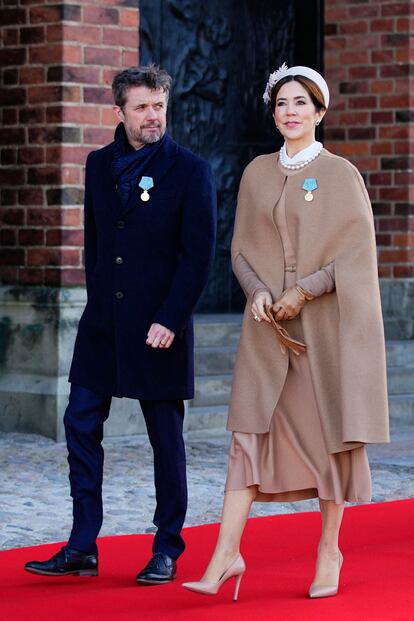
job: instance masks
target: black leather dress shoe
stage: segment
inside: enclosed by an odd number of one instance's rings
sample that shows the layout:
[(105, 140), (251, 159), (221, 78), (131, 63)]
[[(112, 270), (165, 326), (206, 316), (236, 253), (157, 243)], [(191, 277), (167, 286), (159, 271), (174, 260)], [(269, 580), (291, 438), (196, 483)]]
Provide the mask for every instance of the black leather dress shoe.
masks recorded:
[(24, 568), (26, 571), (37, 574), (51, 576), (64, 576), (68, 575), (87, 576), (94, 576), (98, 575), (98, 559), (96, 554), (87, 554), (70, 548), (65, 546), (56, 554), (46, 561), (31, 561), (26, 564)]
[(166, 554), (161, 552), (157, 552), (153, 556), (143, 570), (136, 576), (136, 581), (141, 584), (162, 584), (170, 582), (174, 580), (176, 575), (176, 561), (171, 558)]

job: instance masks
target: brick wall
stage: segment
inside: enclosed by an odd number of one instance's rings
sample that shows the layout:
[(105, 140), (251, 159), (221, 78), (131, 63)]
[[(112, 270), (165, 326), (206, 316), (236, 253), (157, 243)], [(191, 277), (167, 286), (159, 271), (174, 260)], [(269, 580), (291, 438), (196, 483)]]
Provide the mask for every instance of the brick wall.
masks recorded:
[(379, 250), (380, 275), (385, 278), (414, 278), (414, 88), (414, 6), (412, 1), (374, 0), (325, 0), (325, 72), (332, 91), (332, 105), (325, 122), (325, 145), (332, 151), (350, 159), (364, 175), (372, 201), (375, 215)]
[(1, 24), (0, 63), (2, 70), (0, 105), (3, 129), (0, 135), (1, 162), (0, 275), (2, 284), (70, 285), (83, 283), (82, 255), (83, 235), (82, 227), (83, 167), (88, 152), (112, 140), (115, 121), (110, 105), (112, 101), (110, 86), (114, 74), (121, 69), (137, 64), (138, 18), (137, 0), (98, 0), (58, 4), (37, 0), (5, 0), (0, 15)]

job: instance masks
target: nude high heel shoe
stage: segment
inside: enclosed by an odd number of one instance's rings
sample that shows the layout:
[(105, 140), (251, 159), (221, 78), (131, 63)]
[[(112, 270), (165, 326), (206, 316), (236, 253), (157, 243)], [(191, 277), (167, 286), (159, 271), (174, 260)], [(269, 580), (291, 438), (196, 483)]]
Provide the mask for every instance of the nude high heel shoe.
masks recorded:
[(339, 566), (338, 581), (336, 585), (327, 585), (321, 586), (312, 584), (309, 589), (309, 598), (316, 598), (331, 597), (337, 595), (338, 591), (339, 581), (339, 576), (343, 562), (343, 555), (339, 550)]
[(237, 601), (240, 584), (241, 580), (246, 568), (245, 562), (240, 554), (239, 554), (217, 582), (205, 582), (201, 581), (195, 582), (187, 582), (182, 584), (183, 587), (191, 591), (207, 595), (216, 595), (219, 591), (222, 585), (228, 580), (234, 576), (236, 579), (235, 589), (233, 597), (233, 601)]

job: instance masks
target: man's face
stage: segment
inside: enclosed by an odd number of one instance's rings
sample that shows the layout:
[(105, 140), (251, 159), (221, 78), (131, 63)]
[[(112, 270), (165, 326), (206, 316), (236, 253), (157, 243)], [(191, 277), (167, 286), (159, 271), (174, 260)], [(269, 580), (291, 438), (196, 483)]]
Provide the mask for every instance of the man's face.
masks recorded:
[(145, 86), (131, 87), (127, 93), (127, 99), (123, 107), (113, 106), (119, 120), (123, 121), (128, 140), (135, 149), (139, 149), (145, 145), (157, 142), (164, 135), (166, 128), (166, 118), (168, 98), (166, 93), (161, 89), (154, 90)]

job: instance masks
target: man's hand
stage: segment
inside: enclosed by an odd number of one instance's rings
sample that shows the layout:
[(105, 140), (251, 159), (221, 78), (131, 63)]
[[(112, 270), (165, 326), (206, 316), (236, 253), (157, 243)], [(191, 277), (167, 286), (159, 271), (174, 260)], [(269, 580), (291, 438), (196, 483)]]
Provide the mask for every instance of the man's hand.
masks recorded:
[(169, 348), (173, 342), (175, 337), (175, 333), (163, 326), (157, 323), (153, 323), (151, 326), (147, 336), (146, 344), (154, 348)]
[(274, 311), (276, 320), (289, 320), (294, 318), (299, 314), (306, 302), (306, 299), (295, 286), (293, 286), (284, 291), (281, 297), (273, 305), (273, 311)]

